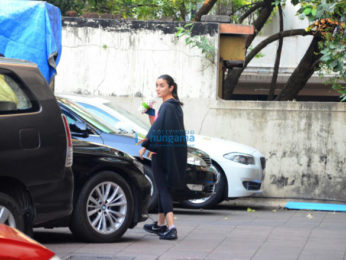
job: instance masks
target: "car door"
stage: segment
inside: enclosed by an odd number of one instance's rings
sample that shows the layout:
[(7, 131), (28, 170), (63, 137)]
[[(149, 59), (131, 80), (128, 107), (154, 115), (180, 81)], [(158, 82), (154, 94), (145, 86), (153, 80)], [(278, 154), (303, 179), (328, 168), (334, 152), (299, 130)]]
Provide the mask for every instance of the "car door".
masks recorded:
[(61, 108), (63, 113), (66, 117), (69, 125), (72, 137), (73, 138), (79, 140), (88, 141), (101, 144), (105, 144), (101, 136), (98, 132), (97, 130), (92, 127), (79, 116), (75, 113), (67, 108), (61, 104), (60, 105), (60, 109)]
[(0, 175), (19, 179), (29, 187), (64, 177), (66, 146), (65, 132), (60, 112), (53, 95), (49, 89), (47, 83), (43, 85), (40, 77), (37, 78), (35, 73), (30, 71), (31, 74), (30, 81), (24, 81), (17, 75), (11, 71), (0, 68), (0, 87), (1, 91), (0, 98)]

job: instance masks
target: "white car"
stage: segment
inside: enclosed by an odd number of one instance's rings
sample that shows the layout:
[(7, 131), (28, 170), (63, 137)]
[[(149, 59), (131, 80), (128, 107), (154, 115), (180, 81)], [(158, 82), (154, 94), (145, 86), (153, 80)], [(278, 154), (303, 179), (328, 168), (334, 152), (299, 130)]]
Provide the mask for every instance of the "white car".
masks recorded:
[[(217, 183), (214, 188), (214, 193), (209, 197), (203, 199), (186, 201), (182, 202), (183, 205), (192, 208), (209, 208), (214, 206), (223, 200), (249, 196), (262, 192), (261, 188), (261, 184), (264, 178), (265, 160), (264, 156), (254, 148), (241, 144), (227, 140), (199, 135), (189, 132), (188, 144), (208, 153), (212, 161), (212, 166), (217, 173), (218, 178)], [(122, 132), (135, 133), (141, 137), (145, 136), (149, 128), (149, 124), (146, 124), (132, 114), (120, 107), (115, 103), (104, 98), (94, 97), (88, 97), (68, 95), (64, 95), (64, 97), (77, 102), (93, 114), (112, 124)]]

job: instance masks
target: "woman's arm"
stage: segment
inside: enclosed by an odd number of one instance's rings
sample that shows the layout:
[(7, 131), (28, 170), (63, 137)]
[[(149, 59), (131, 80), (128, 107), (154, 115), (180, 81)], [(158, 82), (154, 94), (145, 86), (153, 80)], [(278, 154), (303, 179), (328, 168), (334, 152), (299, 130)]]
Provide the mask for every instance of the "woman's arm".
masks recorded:
[(149, 117), (150, 124), (151, 124), (152, 126), (155, 121), (155, 116), (148, 115)]
[(142, 146), (153, 152), (157, 152), (158, 146), (153, 144), (153, 143), (157, 142), (158, 138), (157, 138), (160, 133), (164, 128), (164, 122), (166, 107), (164, 104), (162, 104), (159, 111), (158, 115), (155, 119), (155, 113), (147, 113), (149, 114), (149, 118), (151, 125), (151, 127), (148, 132), (145, 139), (142, 143)]
[(151, 125), (153, 125), (153, 124), (155, 121), (155, 113), (156, 115), (155, 110), (156, 109), (150, 108), (144, 113), (148, 114), (149, 120)]

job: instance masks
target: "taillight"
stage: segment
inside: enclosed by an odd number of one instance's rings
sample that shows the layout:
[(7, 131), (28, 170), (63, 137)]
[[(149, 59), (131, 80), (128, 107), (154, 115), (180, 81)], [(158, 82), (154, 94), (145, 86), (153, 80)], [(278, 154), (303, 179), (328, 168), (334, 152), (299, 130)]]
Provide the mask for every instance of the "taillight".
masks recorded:
[(65, 115), (61, 114), (64, 125), (66, 136), (66, 154), (65, 167), (71, 167), (73, 162), (73, 151), (71, 134), (69, 126), (66, 118)]

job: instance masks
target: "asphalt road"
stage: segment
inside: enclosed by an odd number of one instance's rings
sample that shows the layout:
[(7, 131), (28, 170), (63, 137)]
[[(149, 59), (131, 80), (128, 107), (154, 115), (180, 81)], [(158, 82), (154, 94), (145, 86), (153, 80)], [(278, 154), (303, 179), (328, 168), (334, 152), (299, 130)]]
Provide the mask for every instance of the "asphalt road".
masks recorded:
[[(224, 203), (214, 210), (191, 210), (176, 208), (176, 223), (179, 239), (175, 241), (160, 241), (156, 235), (146, 233), (142, 228), (144, 223), (141, 223), (134, 228), (127, 231), (120, 242), (108, 244), (94, 244), (82, 243), (74, 238), (68, 228), (44, 229), (35, 229), (35, 239), (45, 245), (63, 259), (79, 260), (100, 259), (104, 260), (117, 259), (125, 260), (134, 259), (252, 259), (336, 259), (346, 259), (346, 213), (309, 211), (293, 211), (280, 208), (256, 207), (249, 210), (245, 207), (234, 206), (233, 203)], [(153, 213), (150, 218), (156, 218)], [(151, 219), (145, 222), (150, 223)]]

